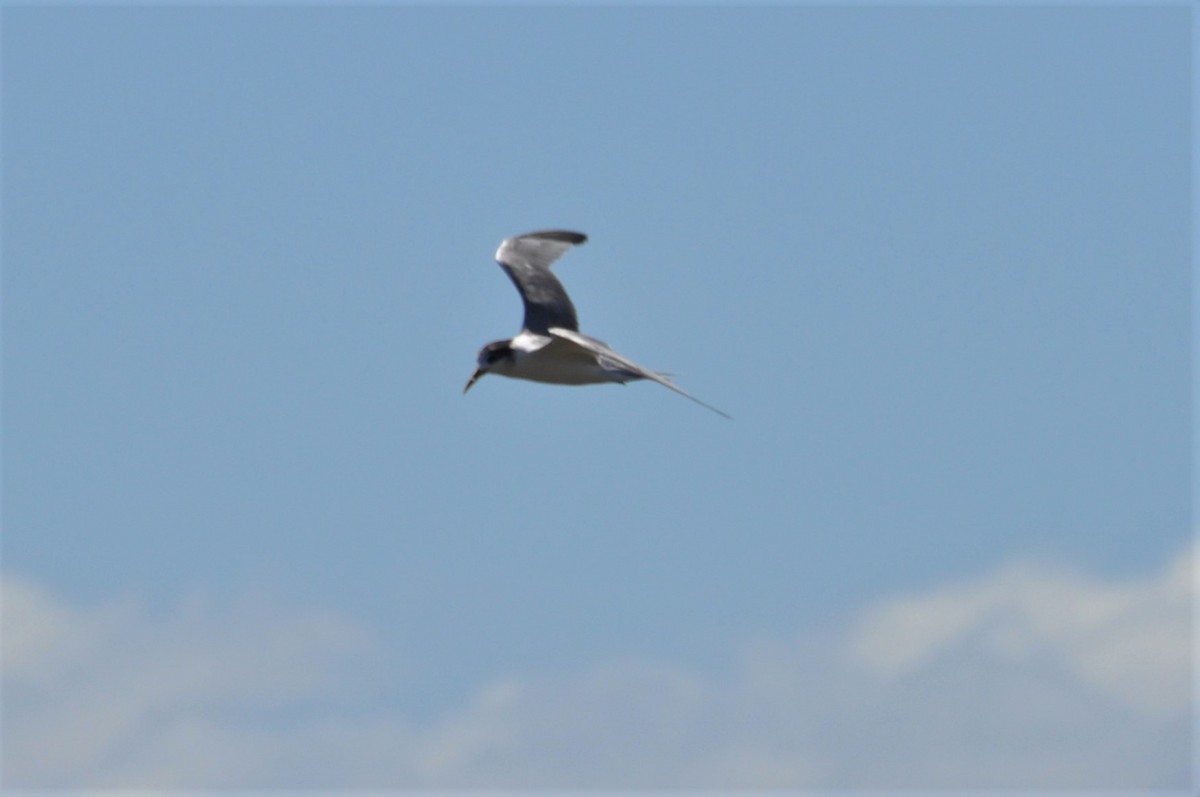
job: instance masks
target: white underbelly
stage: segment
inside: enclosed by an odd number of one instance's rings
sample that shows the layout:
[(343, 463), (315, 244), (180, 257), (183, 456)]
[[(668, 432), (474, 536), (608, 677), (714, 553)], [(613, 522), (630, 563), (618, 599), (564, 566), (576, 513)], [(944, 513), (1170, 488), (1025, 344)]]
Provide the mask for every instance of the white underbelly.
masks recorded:
[(576, 360), (562, 360), (547, 358), (521, 358), (502, 370), (496, 369), (495, 373), (508, 377), (553, 384), (574, 385), (596, 384), (616, 381), (611, 373), (600, 367), (595, 361), (587, 362)]
[(602, 367), (593, 354), (571, 343), (555, 340), (534, 351), (516, 351), (513, 359), (497, 363), (492, 372), (508, 377), (553, 384), (579, 385), (626, 381), (628, 377)]

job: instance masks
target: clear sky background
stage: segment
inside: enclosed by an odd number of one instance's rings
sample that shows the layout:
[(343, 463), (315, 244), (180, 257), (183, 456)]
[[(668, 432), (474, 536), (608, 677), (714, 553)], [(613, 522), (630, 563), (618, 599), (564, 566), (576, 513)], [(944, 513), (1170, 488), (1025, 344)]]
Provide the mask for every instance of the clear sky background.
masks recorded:
[[(183, 9), (6, 6), (3, 11), (3, 780), (5, 786), (306, 787), (1188, 787), (1191, 775), (1191, 8), (1159, 7), (238, 7)], [(502, 237), (553, 226), (591, 236), (557, 265), (587, 331), (735, 417), (731, 423), (655, 385), (556, 387), (488, 377), (462, 397), (479, 346), (518, 331), (520, 300), (491, 257)]]

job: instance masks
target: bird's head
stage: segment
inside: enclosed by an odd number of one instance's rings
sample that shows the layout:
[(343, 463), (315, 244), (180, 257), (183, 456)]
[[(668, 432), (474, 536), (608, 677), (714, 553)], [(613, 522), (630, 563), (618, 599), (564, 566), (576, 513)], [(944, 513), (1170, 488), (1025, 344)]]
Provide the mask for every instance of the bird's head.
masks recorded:
[(464, 388), (464, 394), (484, 375), (494, 369), (500, 363), (511, 362), (513, 358), (513, 351), (510, 340), (500, 340), (488, 344), (481, 349), (477, 358), (477, 368)]

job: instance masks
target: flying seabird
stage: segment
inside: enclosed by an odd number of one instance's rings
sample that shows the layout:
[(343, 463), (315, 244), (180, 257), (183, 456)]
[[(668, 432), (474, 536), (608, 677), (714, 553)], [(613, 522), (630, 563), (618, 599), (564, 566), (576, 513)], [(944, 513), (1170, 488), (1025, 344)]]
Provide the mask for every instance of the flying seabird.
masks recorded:
[(583, 233), (561, 230), (549, 230), (529, 233), (504, 240), (497, 251), (496, 259), (515, 285), (524, 303), (523, 329), (513, 338), (489, 343), (479, 351), (476, 369), (464, 388), (464, 395), (484, 374), (492, 373), (508, 377), (555, 384), (576, 385), (651, 380), (727, 418), (732, 417), (687, 393), (661, 374), (645, 369), (614, 351), (606, 343), (579, 332), (576, 310), (562, 284), (550, 270), (550, 266), (573, 246), (582, 244), (588, 239)]

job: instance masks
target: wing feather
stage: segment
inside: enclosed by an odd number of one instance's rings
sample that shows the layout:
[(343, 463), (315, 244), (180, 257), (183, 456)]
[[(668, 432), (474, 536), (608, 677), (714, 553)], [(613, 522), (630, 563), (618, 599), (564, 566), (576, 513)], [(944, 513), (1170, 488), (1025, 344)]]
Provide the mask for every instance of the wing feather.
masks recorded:
[(505, 239), (497, 250), (496, 259), (512, 281), (523, 300), (525, 313), (523, 327), (533, 332), (544, 333), (552, 326), (570, 330), (578, 330), (577, 313), (563, 285), (550, 270), (552, 264), (574, 246), (584, 243), (587, 239), (583, 233), (560, 230), (549, 230), (530, 233)]
[(687, 392), (662, 375), (644, 368), (614, 351), (603, 342), (573, 330), (557, 327), (553, 327), (547, 330), (548, 334), (571, 342), (591, 352), (607, 367), (628, 372), (632, 378), (641, 378), (655, 382), (732, 421), (732, 416), (706, 403)]

